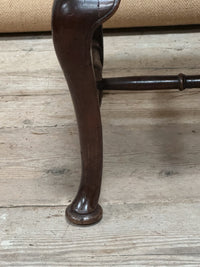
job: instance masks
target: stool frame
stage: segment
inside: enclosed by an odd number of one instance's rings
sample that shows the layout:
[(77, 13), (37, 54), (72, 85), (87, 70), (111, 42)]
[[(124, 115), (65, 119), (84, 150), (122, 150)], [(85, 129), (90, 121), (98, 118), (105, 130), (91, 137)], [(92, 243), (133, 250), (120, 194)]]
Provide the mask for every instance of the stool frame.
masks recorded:
[(67, 219), (72, 223), (80, 225), (88, 225), (96, 223), (100, 221), (103, 213), (100, 205), (98, 204), (101, 186), (103, 161), (103, 144), (100, 108), (102, 94), (102, 90), (147, 90), (176, 89), (183, 90), (187, 88), (200, 88), (200, 75), (192, 76), (188, 76), (181, 74), (174, 76), (151, 76), (129, 77), (113, 78), (103, 79), (102, 75), (103, 61), (103, 39), (102, 24), (112, 16), (117, 10), (121, 0), (54, 0), (52, 20), (52, 27), (53, 39), (56, 53), (69, 87), (75, 109), (79, 131), (81, 151), (82, 167), (82, 171), (81, 180), (78, 192), (72, 204), (67, 207), (66, 212)]

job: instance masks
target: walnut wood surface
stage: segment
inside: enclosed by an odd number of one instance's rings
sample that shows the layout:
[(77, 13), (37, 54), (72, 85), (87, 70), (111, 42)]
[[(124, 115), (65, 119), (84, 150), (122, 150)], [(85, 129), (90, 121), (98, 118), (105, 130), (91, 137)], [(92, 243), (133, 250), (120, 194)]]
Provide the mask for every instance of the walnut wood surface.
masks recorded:
[(99, 99), (96, 84), (96, 79), (92, 55), (93, 36), (98, 35), (98, 30), (102, 23), (110, 17), (116, 10), (119, 4), (119, 0), (75, 0), (71, 1), (57, 0), (54, 2), (52, 23), (53, 31), (53, 36), (56, 52), (70, 89), (76, 113), (79, 128), (82, 162), (82, 175), (79, 190), (76, 197), (73, 202), (66, 210), (66, 217), (72, 222), (76, 224), (90, 224), (98, 222), (102, 217), (102, 208), (98, 205), (98, 201), (100, 193), (102, 174), (102, 159), (103, 155), (102, 142), (102, 130)]
[(53, 15), (52, 24), (55, 49), (60, 63), (66, 78), (73, 101), (76, 113), (79, 130), (82, 161), (82, 174), (80, 186), (77, 194), (73, 202), (66, 210), (66, 216), (69, 221), (76, 224), (86, 225), (95, 223), (101, 220), (102, 216), (102, 209), (98, 203), (100, 193), (102, 174), (103, 151), (101, 115), (100, 114), (101, 93), (102, 89), (121, 90), (119, 89), (132, 90), (173, 89), (177, 88), (182, 91), (187, 87), (191, 88), (200, 86), (200, 76), (186, 76), (182, 73), (177, 76), (149, 76), (102, 79), (103, 55), (103, 46), (102, 23), (115, 13), (120, 3), (120, 0), (74, 0), (70, 1), (60, 0), (55, 0), (53, 10)]

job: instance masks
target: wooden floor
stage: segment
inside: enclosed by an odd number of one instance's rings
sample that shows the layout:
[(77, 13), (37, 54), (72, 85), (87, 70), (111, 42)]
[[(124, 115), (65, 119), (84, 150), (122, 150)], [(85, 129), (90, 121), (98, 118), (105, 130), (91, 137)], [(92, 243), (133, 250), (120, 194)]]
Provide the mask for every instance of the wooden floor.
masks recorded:
[[(80, 159), (77, 127), (71, 99), (59, 65), (56, 58), (50, 36), (35, 36), (9, 37), (1, 36), (0, 41), (0, 256), (0, 266), (122, 266), (200, 266), (200, 89), (181, 92), (176, 91), (123, 93), (104, 94), (102, 112), (104, 135), (104, 166), (102, 192), (100, 202), (104, 210), (104, 218), (99, 224), (91, 227), (76, 227), (67, 223), (64, 216), (65, 208), (72, 200), (78, 188), (80, 175)], [(161, 35), (154, 33), (138, 35), (127, 33), (122, 36), (107, 34), (105, 41), (105, 62), (104, 77), (112, 76), (158, 74), (198, 74), (200, 70), (200, 33), (185, 33), (176, 34), (169, 33)]]

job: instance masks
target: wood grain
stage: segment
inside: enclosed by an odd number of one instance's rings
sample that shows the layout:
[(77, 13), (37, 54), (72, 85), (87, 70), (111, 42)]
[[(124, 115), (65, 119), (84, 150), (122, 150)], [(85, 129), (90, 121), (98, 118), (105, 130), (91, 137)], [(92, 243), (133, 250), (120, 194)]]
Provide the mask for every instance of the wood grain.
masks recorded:
[[(142, 75), (177, 74), (181, 72), (187, 72), (186, 74), (199, 74), (199, 63), (200, 57), (198, 33), (180, 33), (172, 34), (171, 33), (160, 35), (156, 34), (144, 35), (135, 35), (125, 34), (122, 36), (107, 36), (105, 39), (105, 62), (104, 77), (131, 75)], [(67, 87), (55, 55), (52, 41), (50, 37), (30, 38), (14, 37), (16, 38), (5, 38), (1, 37), (0, 64), (4, 67), (0, 68), (1, 81), (0, 86), (0, 95), (34, 95), (61, 94), (66, 93)]]
[[(50, 36), (38, 38), (30, 37), (0, 38), (0, 107), (0, 266), (156, 266), (200, 266), (200, 238), (199, 234), (200, 216), (199, 210), (200, 196), (200, 146), (199, 142), (200, 120), (199, 90), (188, 90), (182, 93), (177, 91), (120, 93), (104, 94), (102, 106), (102, 113), (104, 137), (104, 170), (101, 203), (104, 208), (104, 219), (100, 224), (89, 228), (74, 227), (66, 223), (64, 217), (65, 206), (69, 204), (77, 190), (80, 174), (80, 159), (78, 134), (75, 116), (70, 96), (60, 68), (57, 62)], [(182, 72), (189, 74), (198, 74), (200, 56), (199, 43), (200, 33), (162, 34), (153, 34), (147, 35), (105, 36), (105, 63), (104, 76), (142, 75), (159, 74), (176, 74)], [(81, 249), (83, 243), (85, 248)]]
[[(199, 177), (200, 165), (200, 152), (199, 139), (200, 125), (186, 125), (177, 126), (171, 125), (159, 127), (154, 125), (149, 127), (141, 125), (135, 127), (127, 126), (123, 127), (123, 136), (122, 133), (122, 127), (116, 126), (106, 126), (104, 133), (104, 166), (103, 185), (101, 199), (102, 203), (121, 203), (125, 202), (139, 203), (184, 201), (188, 199), (192, 201), (199, 201), (199, 195), (200, 181)], [(39, 205), (63, 205), (68, 203), (76, 192), (80, 175), (80, 160), (77, 130), (75, 125), (62, 127), (44, 127), (17, 129), (13, 130), (9, 129), (1, 130), (0, 159), (1, 170), (0, 177), (1, 181), (0, 194), (0, 206)]]
[(200, 266), (200, 211), (199, 213), (200, 204), (195, 203), (177, 204), (174, 203), (169, 205), (157, 204), (153, 205), (139, 204), (106, 205), (104, 211), (104, 220), (97, 225), (84, 228), (67, 225), (65, 221), (63, 207), (39, 208), (0, 209), (1, 236), (0, 266), (114, 266), (196, 266)]

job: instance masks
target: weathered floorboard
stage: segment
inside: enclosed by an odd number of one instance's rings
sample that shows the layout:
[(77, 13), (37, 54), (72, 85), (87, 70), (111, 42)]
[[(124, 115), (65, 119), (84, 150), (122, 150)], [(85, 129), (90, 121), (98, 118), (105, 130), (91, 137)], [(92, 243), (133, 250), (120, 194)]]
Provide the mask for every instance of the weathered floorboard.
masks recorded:
[[(74, 112), (70, 96), (54, 52), (51, 37), (27, 37), (0, 38), (0, 196), (0, 266), (141, 266), (200, 266), (200, 144), (199, 140), (200, 126), (200, 107), (199, 102), (200, 90), (150, 92), (106, 93), (103, 98), (102, 111), (104, 138), (104, 167), (101, 203), (104, 209), (104, 219), (97, 225), (87, 228), (75, 227), (66, 223), (64, 217), (65, 206), (72, 200), (78, 188), (80, 173), (80, 159), (78, 134)], [(134, 35), (114, 36), (105, 36), (105, 63), (104, 76), (176, 74), (183, 72), (187, 74), (199, 74), (200, 51), (199, 46), (200, 33), (168, 34), (162, 35), (154, 34), (139, 36)]]
[(41, 208), (26, 208), (0, 209), (0, 236), (1, 240), (0, 261), (0, 266), (115, 266), (180, 266), (200, 266), (200, 204), (194, 203), (174, 204), (138, 204), (106, 205), (104, 211), (104, 220), (97, 225), (84, 228), (67, 225), (64, 218), (64, 212), (63, 207)]
[[(103, 185), (101, 199), (102, 203), (121, 203), (126, 202), (139, 203), (184, 201), (188, 199), (192, 201), (199, 201), (199, 195), (200, 181), (199, 177), (200, 167), (200, 153), (199, 136), (200, 124), (157, 126), (132, 125), (122, 126), (111, 126), (107, 124), (104, 133), (104, 166)], [(0, 206), (39, 205), (63, 205), (68, 203), (77, 190), (80, 174), (80, 160), (77, 130), (74, 124), (63, 127), (45, 127), (17, 129), (11, 130), (10, 128), (1, 130), (0, 159), (1, 170), (0, 175), (1, 184), (0, 191)]]
[[(177, 34), (166, 34), (160, 35), (156, 34), (144, 35), (140, 35), (108, 36), (105, 39), (105, 61), (104, 76), (142, 75), (177, 74), (180, 72), (186, 72), (186, 74), (199, 74), (199, 63), (200, 59), (199, 40), (199, 33), (181, 33)], [(0, 87), (0, 95), (33, 95), (62, 94), (66, 92), (67, 87), (65, 82), (54, 52), (52, 41), (50, 37), (40, 38), (28, 38), (16, 37), (14, 38), (1, 38), (0, 51), (0, 76), (1, 80)]]

